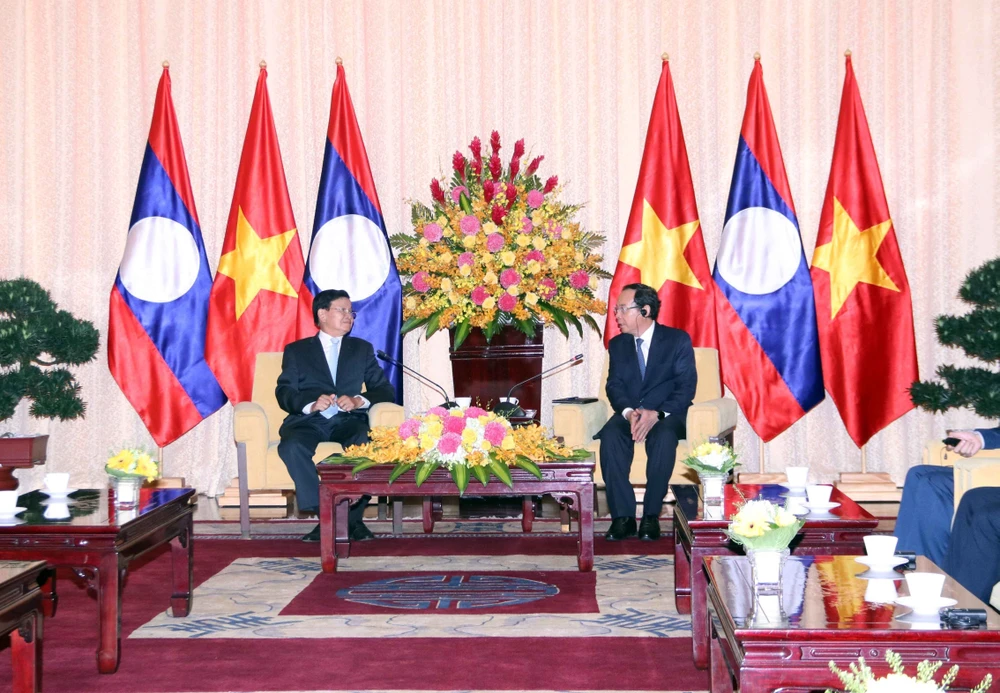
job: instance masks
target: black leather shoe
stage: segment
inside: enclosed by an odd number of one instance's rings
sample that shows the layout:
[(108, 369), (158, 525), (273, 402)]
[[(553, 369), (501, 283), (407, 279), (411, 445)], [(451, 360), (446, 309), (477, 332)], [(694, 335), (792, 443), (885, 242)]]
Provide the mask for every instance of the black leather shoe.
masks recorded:
[(610, 527), (605, 535), (605, 539), (609, 541), (618, 541), (636, 536), (636, 521), (634, 517), (620, 517), (613, 519)]
[(638, 534), (640, 540), (649, 541), (658, 540), (661, 535), (661, 531), (658, 517), (654, 515), (644, 515), (639, 525)]
[(315, 543), (320, 541), (320, 525), (317, 524), (309, 533), (302, 537), (303, 542)]
[(349, 533), (351, 541), (365, 541), (374, 539), (374, 535), (364, 523), (363, 521), (359, 521), (356, 525), (352, 525), (349, 529)]

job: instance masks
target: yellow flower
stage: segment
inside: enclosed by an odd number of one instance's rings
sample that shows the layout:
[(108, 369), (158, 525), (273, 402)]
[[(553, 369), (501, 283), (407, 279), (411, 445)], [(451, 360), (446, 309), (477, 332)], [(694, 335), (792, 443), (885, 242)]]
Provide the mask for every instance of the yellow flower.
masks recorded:
[(459, 274), (463, 277), (467, 277), (471, 275), (472, 269), (471, 265), (462, 265), (459, 269)]
[(436, 437), (425, 433), (420, 436), (420, 443), (421, 449), (425, 451), (433, 449), (435, 446), (437, 441)]
[(493, 296), (489, 296), (483, 301), (482, 308), (488, 310), (493, 309), (496, 305), (496, 300)]
[(584, 253), (580, 251), (578, 251), (574, 254), (574, 258), (575, 262), (579, 264), (584, 262), (585, 258)]
[(426, 433), (436, 438), (442, 434), (443, 430), (443, 423), (439, 420), (428, 420), (426, 423)]
[(513, 435), (508, 434), (503, 440), (501, 446), (502, 450), (511, 450), (515, 449), (515, 443)]
[(411, 296), (406, 298), (405, 306), (407, 310), (415, 310), (417, 306), (417, 302), (415, 297)]
[(448, 217), (442, 214), (436, 219), (436, 223), (443, 229), (449, 225), (449, 221)]
[(476, 442), (477, 437), (477, 433), (473, 430), (467, 427), (462, 433), (462, 443), (468, 445)]
[(444, 225), (442, 228), (442, 236), (446, 238), (451, 238), (454, 234), (452, 230), (449, 226)]
[(447, 251), (440, 255), (438, 259), (440, 264), (449, 264), (453, 261), (453, 256), (451, 252)]
[(512, 251), (505, 251), (501, 253), (500, 258), (504, 265), (509, 266), (513, 265), (516, 260), (516, 254)]
[(507, 288), (506, 293), (512, 296), (518, 296), (520, 293), (519, 284), (515, 284)]
[(489, 270), (483, 277), (483, 282), (488, 285), (494, 285), (498, 282), (498, 278), (496, 274)]
[(540, 250), (544, 250), (547, 245), (547, 240), (542, 236), (534, 236), (532, 243), (535, 249)]
[(480, 445), (481, 449), (486, 452), (488, 452), (492, 449), (492, 445), (488, 440), (484, 439), (483, 439)]
[(557, 258), (553, 257), (548, 260), (547, 265), (549, 269), (557, 269), (559, 265)]
[(429, 241), (425, 238), (423, 237), (418, 241), (418, 245), (425, 248), (429, 245)]
[(447, 292), (451, 291), (452, 287), (452, 283), (450, 279), (446, 278), (441, 280), (440, 287), (442, 291)]
[(571, 229), (567, 227), (564, 227), (561, 233), (561, 238), (564, 240), (572, 240), (573, 236), (573, 233)]
[(530, 245), (531, 241), (530, 237), (525, 234), (518, 234), (515, 240), (516, 243), (519, 247), (524, 248)]
[(799, 519), (792, 513), (784, 508), (777, 508), (775, 515), (775, 523), (780, 527), (785, 527), (796, 523)]
[(540, 226), (544, 221), (544, 216), (541, 210), (537, 210), (531, 215), (532, 224), (535, 226)]
[(482, 225), (482, 230), (487, 236), (497, 232), (498, 230), (497, 226), (491, 221)]
[(541, 269), (541, 264), (536, 260), (531, 260), (526, 267), (526, 272), (532, 275), (537, 274)]
[(599, 281), (597, 277), (592, 275), (589, 280), (589, 286), (592, 290), (596, 290), (599, 285)]
[(477, 236), (466, 236), (463, 240), (463, 244), (465, 248), (469, 249), (473, 249), (476, 245), (477, 241)]
[(458, 305), (462, 303), (464, 299), (461, 295), (454, 291), (451, 291), (448, 295), (449, 301), (454, 305)]
[(534, 293), (530, 292), (526, 294), (525, 299), (525, 304), (532, 306), (536, 305), (538, 301), (538, 296)]

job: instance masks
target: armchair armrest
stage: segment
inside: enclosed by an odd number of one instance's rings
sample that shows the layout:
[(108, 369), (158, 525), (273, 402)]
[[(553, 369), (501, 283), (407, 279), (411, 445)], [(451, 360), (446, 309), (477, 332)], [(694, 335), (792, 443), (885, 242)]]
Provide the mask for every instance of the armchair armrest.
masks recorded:
[(259, 489), (264, 487), (267, 449), (269, 445), (269, 424), (264, 408), (254, 402), (248, 401), (235, 404), (233, 423), (234, 439), (237, 444), (243, 443), (246, 447), (247, 463), (247, 481), (249, 489)]
[(588, 447), (593, 441), (593, 436), (598, 432), (608, 419), (610, 415), (608, 404), (601, 400), (584, 404), (554, 404), (553, 409), (553, 431), (554, 435), (563, 437), (565, 446), (576, 448)]
[[(957, 459), (954, 464), (954, 506), (956, 511), (965, 492), (974, 488), (985, 487), (1000, 487), (1000, 450), (983, 451), (973, 458), (962, 458), (956, 455)], [(992, 453), (992, 457), (987, 457), (983, 453)]]
[(369, 424), (371, 427), (382, 426), (390, 426), (397, 427), (403, 423), (405, 419), (404, 407), (391, 402), (381, 402), (372, 405), (369, 410)]
[(738, 406), (735, 399), (722, 397), (694, 404), (688, 410), (686, 425), (686, 439), (694, 446), (708, 441), (712, 438), (728, 436), (736, 426), (737, 420)]

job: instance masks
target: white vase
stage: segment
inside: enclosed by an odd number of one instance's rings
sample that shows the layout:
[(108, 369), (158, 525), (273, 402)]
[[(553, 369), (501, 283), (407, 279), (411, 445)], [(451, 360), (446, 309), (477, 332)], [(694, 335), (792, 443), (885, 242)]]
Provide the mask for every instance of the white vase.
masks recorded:
[(728, 472), (698, 472), (703, 501), (721, 501), (724, 497), (724, 486), (727, 481), (729, 476)]
[(787, 548), (772, 550), (748, 550), (747, 554), (751, 565), (752, 577), (755, 594), (781, 594), (781, 578), (784, 565), (791, 551)]
[(133, 508), (138, 506), (140, 490), (144, 481), (142, 477), (129, 476), (125, 477), (119, 477), (113, 476), (109, 478), (115, 495), (115, 506), (119, 508)]

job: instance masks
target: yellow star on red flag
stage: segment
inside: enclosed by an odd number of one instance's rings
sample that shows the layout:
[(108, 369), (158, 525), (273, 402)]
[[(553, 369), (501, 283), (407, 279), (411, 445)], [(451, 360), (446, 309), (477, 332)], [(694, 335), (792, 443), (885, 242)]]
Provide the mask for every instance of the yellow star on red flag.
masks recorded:
[(670, 229), (665, 226), (647, 200), (643, 200), (642, 232), (641, 240), (623, 247), (618, 260), (640, 270), (641, 282), (658, 291), (668, 279), (696, 289), (704, 289), (684, 255), (686, 247), (699, 228), (699, 219)]

